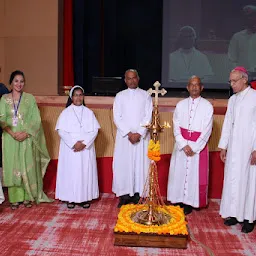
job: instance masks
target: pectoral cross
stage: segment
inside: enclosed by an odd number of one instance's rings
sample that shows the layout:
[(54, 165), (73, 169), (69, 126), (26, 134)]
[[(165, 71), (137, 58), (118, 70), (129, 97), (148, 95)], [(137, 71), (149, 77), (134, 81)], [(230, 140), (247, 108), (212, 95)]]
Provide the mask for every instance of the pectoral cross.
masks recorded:
[(158, 106), (158, 94), (161, 94), (162, 96), (166, 94), (167, 92), (163, 87), (160, 91), (159, 88), (162, 85), (157, 81), (152, 85), (155, 87), (154, 91), (151, 87), (148, 91), (148, 92), (151, 96), (154, 92), (155, 96), (155, 98), (154, 105), (157, 106)]
[(190, 138), (192, 134), (194, 132), (190, 130), (189, 130), (188, 129), (189, 136)]

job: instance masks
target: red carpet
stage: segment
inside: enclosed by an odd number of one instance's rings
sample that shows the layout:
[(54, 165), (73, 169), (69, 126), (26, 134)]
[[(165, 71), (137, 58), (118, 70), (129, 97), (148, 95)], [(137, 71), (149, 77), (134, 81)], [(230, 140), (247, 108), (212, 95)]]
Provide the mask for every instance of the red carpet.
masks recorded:
[[(28, 209), (21, 205), (19, 209), (14, 211), (9, 208), (8, 201), (0, 206), (0, 249), (1, 255), (11, 256), (20, 255), (38, 255), (42, 256), (65, 255), (71, 255), (75, 256), (82, 255), (104, 255), (108, 256), (117, 255), (121, 256), (125, 255), (129, 256), (136, 255), (140, 256), (145, 255), (187, 255), (194, 256), (207, 255), (205, 250), (192, 241), (188, 242), (188, 250), (147, 248), (136, 248), (114, 247), (113, 244), (114, 240), (113, 229), (117, 218), (118, 210), (116, 207), (118, 200), (111, 194), (103, 194), (101, 199), (93, 203), (90, 209), (84, 209), (77, 207), (72, 210), (67, 209), (65, 204), (56, 201), (51, 204), (42, 204)], [(188, 218), (189, 227), (195, 237), (208, 246), (213, 251), (214, 255), (256, 255), (256, 229), (250, 234), (244, 234), (240, 232), (241, 227), (239, 224), (231, 228), (224, 226), (222, 219), (218, 215), (219, 206), (218, 201), (210, 201), (209, 208), (199, 211), (194, 211)]]

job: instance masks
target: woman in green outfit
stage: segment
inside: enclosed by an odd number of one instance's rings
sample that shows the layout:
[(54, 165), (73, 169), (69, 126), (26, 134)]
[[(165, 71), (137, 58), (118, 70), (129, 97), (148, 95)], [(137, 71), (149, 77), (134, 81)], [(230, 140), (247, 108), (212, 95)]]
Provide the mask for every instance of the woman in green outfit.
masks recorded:
[(3, 185), (8, 187), (8, 194), (12, 209), (17, 209), (22, 201), (25, 207), (31, 207), (33, 202), (39, 203), (42, 202), (52, 202), (52, 200), (47, 197), (43, 191), (43, 178), (50, 159), (46, 146), (44, 134), (41, 122), (40, 114), (34, 97), (30, 94), (23, 92), (25, 81), (24, 73), (17, 70), (12, 73), (10, 77), (11, 93), (5, 95), (1, 98), (0, 105), (0, 122), (3, 129), (2, 143), (3, 153)]

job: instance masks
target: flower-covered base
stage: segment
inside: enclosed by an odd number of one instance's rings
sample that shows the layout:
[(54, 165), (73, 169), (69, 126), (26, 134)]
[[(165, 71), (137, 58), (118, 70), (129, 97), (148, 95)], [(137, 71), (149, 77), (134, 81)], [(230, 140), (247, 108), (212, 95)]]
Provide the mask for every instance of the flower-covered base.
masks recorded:
[(114, 245), (127, 246), (157, 247), (183, 248), (187, 248), (188, 233), (187, 228), (187, 224), (183, 210), (178, 206), (158, 206), (157, 210), (171, 215), (170, 221), (166, 224), (160, 225), (153, 225), (149, 226), (137, 223), (133, 221), (131, 217), (135, 212), (147, 209), (147, 205), (126, 205), (122, 206), (118, 215), (117, 223), (114, 229), (114, 233), (115, 239)]

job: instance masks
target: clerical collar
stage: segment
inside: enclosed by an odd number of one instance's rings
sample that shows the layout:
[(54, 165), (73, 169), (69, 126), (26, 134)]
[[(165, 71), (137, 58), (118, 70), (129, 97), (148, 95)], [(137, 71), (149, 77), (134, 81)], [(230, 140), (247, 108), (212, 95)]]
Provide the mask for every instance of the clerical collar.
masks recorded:
[(198, 102), (201, 98), (201, 96), (198, 97), (194, 99), (190, 96), (189, 97), (190, 102), (191, 101)]
[(256, 33), (256, 31), (252, 29), (245, 29), (245, 33), (248, 35), (252, 35)]
[(179, 51), (182, 53), (187, 54), (191, 53), (195, 51), (195, 47), (191, 47), (193, 48), (187, 49), (179, 48)]
[(237, 98), (238, 97), (243, 97), (246, 93), (247, 95), (247, 93), (250, 88), (250, 86), (247, 87), (247, 88), (240, 92), (236, 93)]
[(128, 88), (128, 91), (133, 92), (137, 91), (138, 87), (134, 89), (130, 88)]

